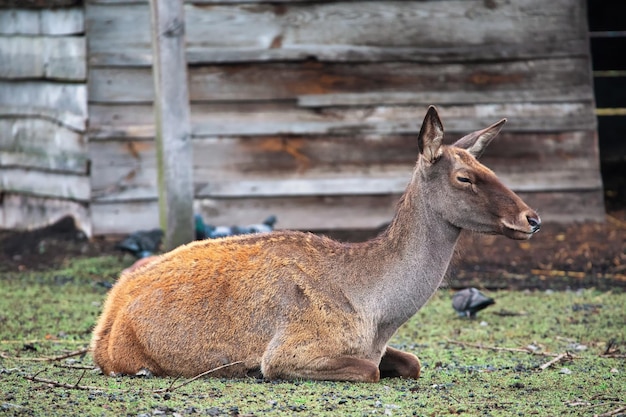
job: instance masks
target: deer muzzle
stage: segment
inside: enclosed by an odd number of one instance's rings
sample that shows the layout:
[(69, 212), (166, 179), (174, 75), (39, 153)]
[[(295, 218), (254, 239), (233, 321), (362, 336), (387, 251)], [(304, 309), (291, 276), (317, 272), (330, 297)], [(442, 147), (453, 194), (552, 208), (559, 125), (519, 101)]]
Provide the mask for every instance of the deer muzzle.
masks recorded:
[(521, 240), (529, 239), (534, 234), (540, 230), (541, 226), (541, 220), (539, 216), (535, 211), (529, 209), (520, 213), (514, 221), (510, 222), (505, 219), (501, 219), (502, 234), (512, 239)]

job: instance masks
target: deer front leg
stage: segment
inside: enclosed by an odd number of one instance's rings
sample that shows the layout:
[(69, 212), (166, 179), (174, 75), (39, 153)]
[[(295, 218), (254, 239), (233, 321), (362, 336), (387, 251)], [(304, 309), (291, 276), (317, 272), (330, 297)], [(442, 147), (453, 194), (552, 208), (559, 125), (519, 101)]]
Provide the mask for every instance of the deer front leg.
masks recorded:
[(262, 365), (262, 371), (265, 378), (270, 379), (306, 379), (336, 381), (369, 382), (378, 382), (380, 378), (380, 373), (378, 368), (374, 362), (367, 360), (348, 356), (336, 357), (323, 357), (312, 359), (300, 358), (292, 354), (288, 361), (283, 358), (274, 358), (271, 360), (264, 359)]
[(420, 374), (421, 366), (419, 359), (413, 354), (409, 353), (387, 346), (385, 353), (382, 358), (379, 366), (381, 378), (387, 378), (396, 377), (418, 379)]

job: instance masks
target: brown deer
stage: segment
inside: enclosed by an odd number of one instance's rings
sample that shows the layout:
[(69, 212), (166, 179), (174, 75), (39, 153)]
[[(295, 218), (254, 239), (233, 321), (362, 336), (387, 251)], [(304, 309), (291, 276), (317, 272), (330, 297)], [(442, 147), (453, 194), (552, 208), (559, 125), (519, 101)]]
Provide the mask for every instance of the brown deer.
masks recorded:
[(106, 375), (133, 374), (143, 370), (153, 374), (190, 377), (221, 366), (212, 376), (239, 377), (259, 374), (268, 379), (300, 379), (363, 381), (376, 382), (382, 377), (419, 378), (420, 362), (415, 355), (392, 348), (386, 344), (396, 330), (423, 306), (440, 285), (450, 260), (461, 229), (503, 235), (515, 239), (527, 239), (540, 229), (540, 217), (476, 159), (500, 130), (505, 120), (461, 138), (452, 146), (442, 145), (443, 128), (435, 107), (429, 107), (418, 137), (419, 157), (411, 179), (389, 227), (376, 238), (362, 243), (340, 243), (325, 237), (294, 231), (280, 231), (267, 234), (198, 241), (182, 246), (122, 275), (110, 293), (94, 333), (92, 346), (95, 362)]

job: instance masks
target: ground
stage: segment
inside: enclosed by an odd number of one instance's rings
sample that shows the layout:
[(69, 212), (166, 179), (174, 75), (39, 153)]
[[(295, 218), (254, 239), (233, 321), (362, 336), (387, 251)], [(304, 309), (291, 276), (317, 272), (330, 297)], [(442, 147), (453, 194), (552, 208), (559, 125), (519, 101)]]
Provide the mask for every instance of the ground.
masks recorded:
[[(490, 288), (552, 288), (557, 289), (587, 287), (595, 287), (599, 289), (626, 288), (626, 179), (616, 174), (610, 181), (605, 180), (607, 219), (604, 223), (590, 222), (564, 225), (545, 222), (540, 232), (528, 241), (514, 241), (501, 236), (489, 236), (463, 232), (453, 262), (446, 281), (454, 288), (472, 285)], [(115, 244), (121, 237), (100, 237), (89, 240), (75, 226), (70, 218), (46, 228), (27, 232), (0, 231), (0, 272), (49, 269), (60, 265), (68, 258), (97, 256), (107, 254), (115, 254), (128, 257), (115, 248)], [(331, 235), (342, 240), (361, 240), (371, 236), (374, 232), (342, 232)], [(132, 258), (128, 258), (128, 263), (132, 263)]]

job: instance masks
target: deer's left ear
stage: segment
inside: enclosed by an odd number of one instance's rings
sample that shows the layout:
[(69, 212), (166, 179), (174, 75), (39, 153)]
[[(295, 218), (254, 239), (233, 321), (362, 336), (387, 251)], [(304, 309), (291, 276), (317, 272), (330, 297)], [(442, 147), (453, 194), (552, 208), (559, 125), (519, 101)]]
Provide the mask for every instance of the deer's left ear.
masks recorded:
[(422, 124), (418, 138), (418, 146), (420, 153), (428, 162), (433, 163), (437, 161), (443, 152), (441, 148), (444, 134), (442, 123), (434, 106), (430, 106)]
[(476, 158), (480, 157), (493, 138), (498, 134), (506, 121), (506, 119), (503, 119), (498, 122), (484, 129), (473, 132), (463, 137), (453, 144), (456, 146), (465, 149)]

